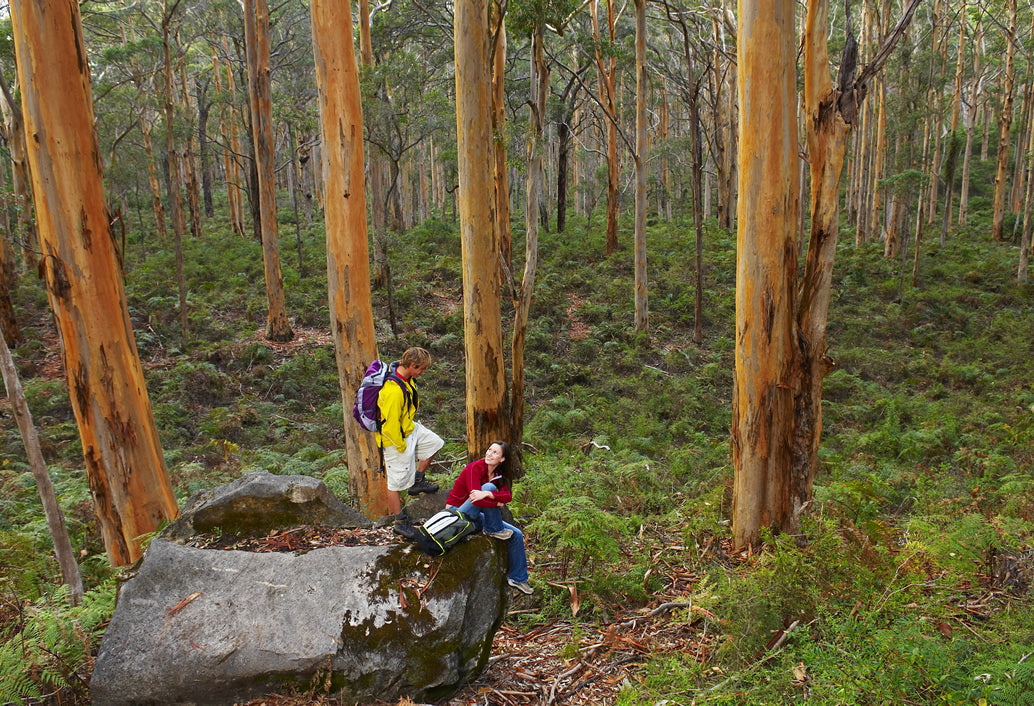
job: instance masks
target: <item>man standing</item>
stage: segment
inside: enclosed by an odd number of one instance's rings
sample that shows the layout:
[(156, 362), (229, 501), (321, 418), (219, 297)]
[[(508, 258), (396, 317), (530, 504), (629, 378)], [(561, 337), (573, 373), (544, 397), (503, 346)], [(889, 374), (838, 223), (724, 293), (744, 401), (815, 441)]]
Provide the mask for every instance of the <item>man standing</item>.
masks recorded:
[(414, 380), (430, 366), (430, 354), (424, 348), (412, 347), (405, 351), (391, 378), (395, 381), (390, 384), (386, 381), (378, 396), (378, 406), (382, 423), (377, 438), (377, 444), (383, 447), (387, 482), (389, 511), (397, 516), (401, 511), (400, 491), (407, 490), (410, 495), (438, 491), (438, 486), (426, 480), (425, 473), (433, 457), (445, 444), (442, 438), (415, 420), (420, 400)]

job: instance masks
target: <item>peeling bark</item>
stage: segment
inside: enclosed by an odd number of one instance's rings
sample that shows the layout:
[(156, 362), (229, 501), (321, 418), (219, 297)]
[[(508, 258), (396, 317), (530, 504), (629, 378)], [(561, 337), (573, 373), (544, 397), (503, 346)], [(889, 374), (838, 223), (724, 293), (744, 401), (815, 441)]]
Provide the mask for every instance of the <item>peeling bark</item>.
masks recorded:
[(26, 124), (34, 197), (44, 255), (41, 266), (62, 344), (72, 406), (76, 416), (90, 487), (109, 560), (115, 565), (130, 563), (140, 557), (140, 539), (178, 514), (132, 334), (120, 272), (104, 206), (103, 181), (97, 154), (88, 68), (82, 61), (82, 34), (77, 2), (65, 0), (65, 11), (21, 0), (10, 3)]
[(490, 40), (487, 0), (457, 0), (454, 17), (460, 229), (462, 249), (466, 391), (467, 448), (470, 459), (479, 457), (493, 440), (506, 439), (507, 401), (503, 355), (498, 249), (495, 227), (495, 200), (484, 195), (494, 193), (491, 118), (491, 81)]
[(267, 319), (265, 335), (271, 341), (289, 341), (295, 337), (287, 315), (280, 263), (276, 206), (274, 150), (272, 124), (269, 30), (269, 14), (266, 0), (244, 0), (243, 5), (249, 79), (249, 94), (255, 162), (257, 177), (258, 206), (267, 299)]
[(386, 482), (378, 477), (379, 455), (374, 435), (363, 430), (351, 418), (350, 410), (367, 365), (378, 356), (371, 300), (366, 198), (364, 188), (351, 188), (350, 184), (362, 184), (364, 176), (363, 123), (358, 67), (351, 33), (341, 33), (340, 5), (329, 0), (312, 0), (311, 19), (323, 145), (322, 172), (327, 197), (325, 214), (327, 245), (328, 291), (339, 383), (342, 395), (350, 496), (364, 515), (370, 518), (378, 518), (389, 512)]

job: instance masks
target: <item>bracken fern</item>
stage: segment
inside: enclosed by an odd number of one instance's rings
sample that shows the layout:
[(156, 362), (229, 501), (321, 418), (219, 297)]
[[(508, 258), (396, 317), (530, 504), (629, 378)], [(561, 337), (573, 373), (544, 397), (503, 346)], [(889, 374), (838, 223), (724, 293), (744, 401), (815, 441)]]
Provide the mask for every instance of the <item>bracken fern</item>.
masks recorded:
[(104, 627), (112, 614), (115, 600), (115, 581), (110, 581), (88, 592), (77, 607), (69, 604), (67, 587), (62, 586), (40, 599), (25, 606), (21, 612), (20, 624), (0, 647), (0, 703), (23, 703), (27, 700), (41, 698), (43, 694), (59, 693), (63, 695), (62, 703), (88, 703), (88, 674), (92, 666), (92, 658)]

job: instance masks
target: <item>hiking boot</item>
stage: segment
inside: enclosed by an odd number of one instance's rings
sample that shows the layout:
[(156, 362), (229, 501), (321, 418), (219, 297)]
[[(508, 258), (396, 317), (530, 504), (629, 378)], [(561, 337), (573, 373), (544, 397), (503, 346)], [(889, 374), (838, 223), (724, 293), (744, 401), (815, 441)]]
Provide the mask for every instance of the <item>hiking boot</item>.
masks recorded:
[(373, 526), (376, 528), (384, 528), (392, 526), (399, 519), (400, 515), (388, 514), (374, 521)]
[(397, 517), (392, 527), (393, 533), (400, 536), (410, 541), (414, 541), (418, 535), (416, 530), (408, 516), (401, 512)]
[(527, 581), (523, 582), (517, 582), (513, 580), (508, 578), (506, 583), (511, 587), (517, 590), (526, 595), (533, 595), (533, 590)]
[(502, 540), (507, 540), (511, 538), (513, 534), (513, 530), (506, 528), (502, 529), (502, 530), (494, 532), (486, 532), (487, 535), (494, 538)]
[(433, 493), (438, 491), (439, 487), (437, 484), (427, 481), (424, 473), (417, 473), (414, 484), (407, 491), (411, 497), (424, 493)]

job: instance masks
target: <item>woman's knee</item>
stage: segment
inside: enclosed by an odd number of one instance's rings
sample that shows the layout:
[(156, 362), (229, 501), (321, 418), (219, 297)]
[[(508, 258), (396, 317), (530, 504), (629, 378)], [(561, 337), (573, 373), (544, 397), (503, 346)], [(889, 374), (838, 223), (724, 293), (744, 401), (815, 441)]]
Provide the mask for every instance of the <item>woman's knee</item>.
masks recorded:
[(498, 487), (494, 483), (490, 482), (487, 482), (481, 486), (481, 490), (486, 491), (497, 491)]

